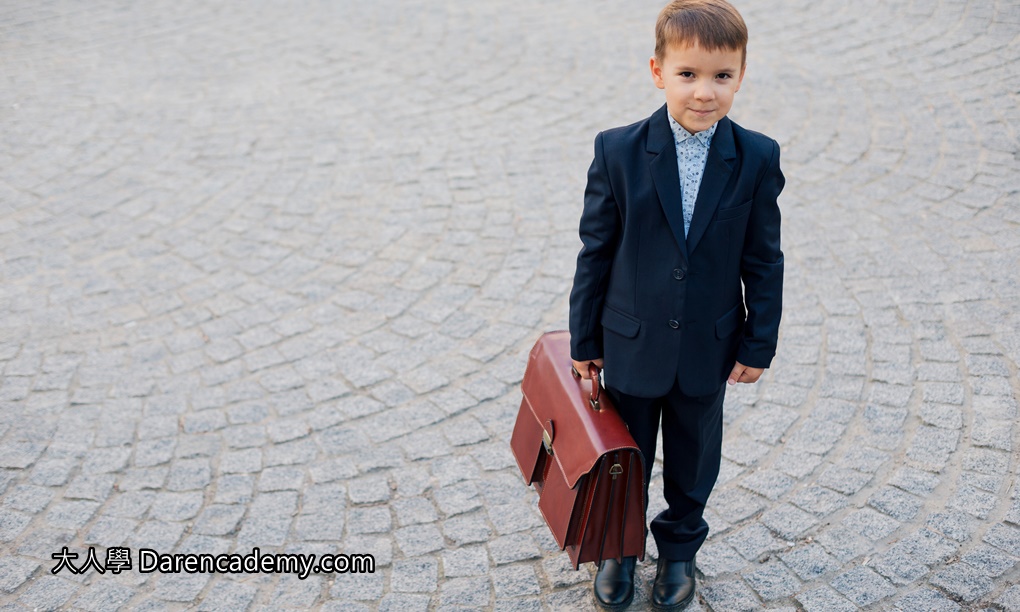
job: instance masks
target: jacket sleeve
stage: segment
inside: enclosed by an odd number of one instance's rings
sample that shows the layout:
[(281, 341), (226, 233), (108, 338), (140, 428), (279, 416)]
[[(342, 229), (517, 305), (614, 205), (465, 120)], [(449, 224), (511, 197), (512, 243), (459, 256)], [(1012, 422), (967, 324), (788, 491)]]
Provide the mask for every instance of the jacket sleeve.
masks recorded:
[(737, 353), (737, 361), (749, 367), (768, 368), (775, 354), (782, 308), (784, 261), (780, 245), (780, 233), (781, 217), (777, 199), (785, 184), (785, 179), (780, 169), (780, 153), (778, 144), (772, 140), (771, 158), (756, 188), (745, 237), (741, 260), (741, 276), (744, 286), (744, 296), (747, 315), (743, 337)]
[(619, 240), (621, 218), (608, 176), (605, 161), (603, 133), (595, 138), (593, 161), (588, 172), (582, 213), (579, 225), (579, 231), (582, 247), (577, 257), (576, 269), (569, 302), (570, 306), (569, 322), (571, 341), (571, 358), (581, 361), (603, 357), (601, 317), (612, 263)]

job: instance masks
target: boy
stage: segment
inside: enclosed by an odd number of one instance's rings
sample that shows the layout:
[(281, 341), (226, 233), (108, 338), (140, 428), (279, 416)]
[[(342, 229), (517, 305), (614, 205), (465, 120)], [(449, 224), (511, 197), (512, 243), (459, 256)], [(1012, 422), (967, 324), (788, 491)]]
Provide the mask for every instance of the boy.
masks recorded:
[[(744, 75), (747, 31), (740, 14), (725, 0), (676, 0), (662, 9), (656, 25), (656, 49), (649, 63), (654, 83), (665, 92), (666, 104), (644, 121), (600, 133), (595, 140), (595, 154), (589, 172), (579, 230), (582, 243), (570, 298), (571, 354), (576, 370), (587, 377), (588, 363), (605, 366), (605, 384), (646, 460), (646, 499), (660, 418), (662, 422), (664, 495), (668, 507), (650, 523), (660, 557), (651, 599), (655, 610), (681, 610), (694, 599), (695, 556), (709, 529), (701, 514), (719, 472), (722, 431), (722, 407), (726, 384), (756, 382), (775, 354), (781, 310), (783, 267), (777, 198), (785, 182), (779, 166), (779, 146), (773, 139), (740, 127), (726, 117)], [(632, 601), (635, 558), (603, 561), (596, 574), (594, 588), (598, 603), (608, 609), (623, 609)]]

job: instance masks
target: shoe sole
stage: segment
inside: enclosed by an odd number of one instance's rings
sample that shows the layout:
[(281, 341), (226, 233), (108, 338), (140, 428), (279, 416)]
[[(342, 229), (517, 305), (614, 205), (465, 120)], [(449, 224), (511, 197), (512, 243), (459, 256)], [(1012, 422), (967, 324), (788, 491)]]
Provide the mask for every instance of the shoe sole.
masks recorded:
[(625, 601), (618, 604), (609, 604), (602, 601), (596, 596), (594, 598), (598, 606), (605, 610), (608, 610), (612, 612), (618, 612), (627, 609), (631, 604), (633, 600), (633, 591)]
[(696, 593), (696, 589), (694, 589), (685, 599), (678, 603), (669, 606), (658, 604), (653, 601), (651, 603), (652, 609), (657, 612), (678, 612), (687, 608), (694, 600)]

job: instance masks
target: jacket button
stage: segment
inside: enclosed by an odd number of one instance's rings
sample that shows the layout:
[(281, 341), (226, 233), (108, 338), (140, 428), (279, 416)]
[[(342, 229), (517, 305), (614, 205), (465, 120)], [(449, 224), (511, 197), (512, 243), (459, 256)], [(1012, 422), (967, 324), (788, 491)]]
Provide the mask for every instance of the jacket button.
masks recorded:
[(683, 270), (678, 268), (673, 270), (673, 275), (674, 279), (679, 280), (683, 280), (685, 276), (685, 274)]
[(668, 325), (673, 329), (679, 329), (680, 325), (678, 321), (674, 320), (670, 320), (669, 322), (668, 320)]

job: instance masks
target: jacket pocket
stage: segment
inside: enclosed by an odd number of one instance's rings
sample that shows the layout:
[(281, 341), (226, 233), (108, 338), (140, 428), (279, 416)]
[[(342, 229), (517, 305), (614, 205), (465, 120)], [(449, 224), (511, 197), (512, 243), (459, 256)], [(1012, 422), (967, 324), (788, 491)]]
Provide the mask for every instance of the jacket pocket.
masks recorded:
[(717, 220), (722, 221), (737, 218), (749, 212), (750, 209), (753, 203), (753, 199), (748, 201), (738, 206), (726, 208), (719, 208), (717, 215)]
[(640, 320), (626, 314), (606, 305), (602, 314), (602, 324), (605, 329), (612, 331), (626, 338), (634, 338), (638, 333), (641, 324)]
[(738, 304), (717, 320), (715, 326), (715, 330), (717, 338), (722, 339), (727, 337), (733, 333), (740, 325), (743, 321), (744, 315), (742, 304)]

